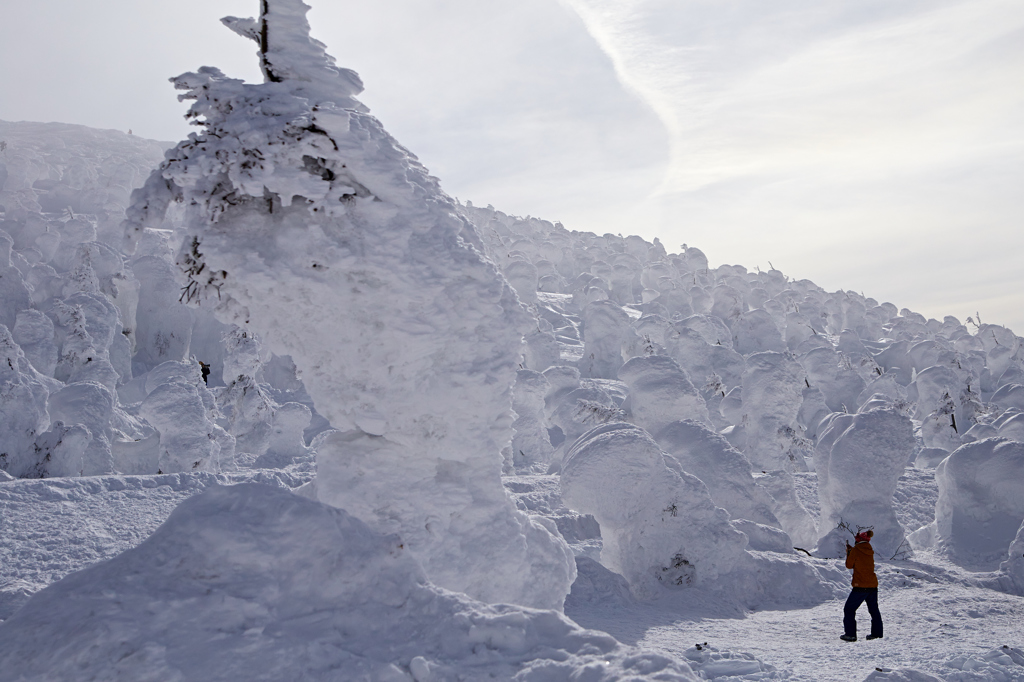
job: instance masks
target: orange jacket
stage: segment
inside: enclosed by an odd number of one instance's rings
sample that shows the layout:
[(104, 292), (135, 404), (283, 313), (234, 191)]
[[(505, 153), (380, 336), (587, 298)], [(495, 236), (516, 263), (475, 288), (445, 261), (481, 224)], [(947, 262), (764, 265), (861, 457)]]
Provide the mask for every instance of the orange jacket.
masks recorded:
[(853, 569), (852, 586), (864, 588), (878, 588), (878, 581), (874, 569), (874, 552), (869, 542), (859, 542), (853, 547), (847, 546), (846, 567)]

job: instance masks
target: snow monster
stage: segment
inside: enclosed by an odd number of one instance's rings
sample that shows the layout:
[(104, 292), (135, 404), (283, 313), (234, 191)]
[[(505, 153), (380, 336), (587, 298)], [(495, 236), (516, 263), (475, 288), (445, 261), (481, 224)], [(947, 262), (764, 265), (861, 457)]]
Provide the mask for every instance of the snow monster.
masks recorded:
[(391, 137), (355, 96), (363, 89), (356, 73), (336, 66), (323, 44), (311, 38), (302, 0), (262, 0), (260, 19), (224, 18), (229, 29), (256, 42), (265, 83), (248, 85), (207, 66), (171, 80), (193, 103), (188, 115), (202, 129), (175, 147), (134, 197), (125, 227), (129, 252), (146, 228), (158, 226), (173, 201), (184, 205), (186, 230), (178, 260), (185, 275), (182, 299), (212, 308), (221, 320), (258, 332), (273, 353), (291, 356), (316, 406), (336, 430), (319, 443), (315, 497), (362, 518), (380, 532), (398, 532), (435, 584), (487, 601), (560, 609), (576, 573), (571, 551), (561, 538), (516, 509), (501, 486), (501, 448), (511, 440), (511, 390), (531, 318), (483, 251), (478, 235), (416, 158)]

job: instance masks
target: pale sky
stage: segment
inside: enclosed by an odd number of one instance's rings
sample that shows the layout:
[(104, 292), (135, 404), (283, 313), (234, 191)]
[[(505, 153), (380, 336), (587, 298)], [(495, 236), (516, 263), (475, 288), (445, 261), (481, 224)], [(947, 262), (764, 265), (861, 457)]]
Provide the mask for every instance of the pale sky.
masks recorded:
[[(418, 155), (451, 195), (512, 213), (560, 220), (570, 229), (659, 237), (671, 251), (685, 243), (703, 249), (713, 264), (734, 263), (766, 269), (769, 262), (795, 279), (809, 279), (829, 290), (850, 289), (933, 317), (974, 315), (1024, 334), (1024, 4), (1016, 0), (522, 0), (512, 3), (475, 0), (309, 0), (312, 30), (341, 64), (359, 71), (367, 88), (361, 98), (400, 141)], [(189, 132), (168, 77), (209, 64), (248, 81), (260, 79), (252, 44), (219, 25), (221, 15), (254, 16), (258, 0), (105, 0), (101, 3), (37, 0), (6, 5), (0, 25), (0, 119), (74, 122), (177, 141)]]

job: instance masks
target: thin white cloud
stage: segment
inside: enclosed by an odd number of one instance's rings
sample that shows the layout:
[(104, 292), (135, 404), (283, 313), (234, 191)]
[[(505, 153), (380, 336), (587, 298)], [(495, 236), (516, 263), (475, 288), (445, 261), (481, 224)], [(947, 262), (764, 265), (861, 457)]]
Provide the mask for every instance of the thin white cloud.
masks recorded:
[[(646, 99), (673, 136), (673, 158), (663, 190), (690, 190), (745, 174), (784, 173), (822, 166), (838, 168), (841, 174), (870, 174), (879, 164), (902, 168), (927, 167), (948, 158), (984, 149), (993, 132), (992, 125), (1019, 133), (1020, 123), (1010, 120), (1024, 99), (1021, 88), (1004, 86), (1024, 81), (1024, 62), (989, 58), (978, 53), (1021, 30), (1024, 20), (1021, 4), (1007, 0), (972, 0), (900, 16), (863, 20), (842, 32), (824, 17), (771, 39), (779, 24), (754, 14), (750, 22), (740, 13), (731, 29), (747, 46), (737, 48), (735, 37), (716, 45), (701, 31), (645, 33), (665, 4), (643, 0), (566, 0), (580, 15), (597, 42), (607, 51), (623, 83)], [(693, 7), (693, 22), (709, 21), (706, 3), (681, 2), (669, 20), (687, 20), (681, 8)], [(755, 3), (721, 3), (723, 13)], [(836, 21), (843, 20), (842, 3), (834, 3)]]
[(1024, 328), (1024, 271), (1018, 265), (1024, 209), (1024, 88), (1024, 5), (1015, 0), (938, 0), (933, 2), (856, 0), (814, 4), (785, 0), (563, 0), (579, 14), (596, 42), (608, 53), (623, 84), (646, 99), (671, 134), (671, 159), (659, 188), (662, 239), (698, 244), (715, 260), (763, 266), (768, 257), (796, 277), (806, 277), (832, 288), (862, 289), (879, 298), (907, 297), (901, 304), (938, 316), (942, 299), (960, 310), (988, 304), (996, 307), (990, 316)]

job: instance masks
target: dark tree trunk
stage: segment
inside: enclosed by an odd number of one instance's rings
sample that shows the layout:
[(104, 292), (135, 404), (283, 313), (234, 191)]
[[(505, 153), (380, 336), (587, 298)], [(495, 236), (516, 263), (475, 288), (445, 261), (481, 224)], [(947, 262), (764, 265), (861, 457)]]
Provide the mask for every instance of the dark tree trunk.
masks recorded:
[(262, 69), (267, 80), (271, 82), (281, 82), (282, 79), (275, 75), (272, 70), (268, 57), (269, 45), (267, 15), (269, 12), (269, 0), (261, 0), (260, 27), (260, 43), (261, 63)]

